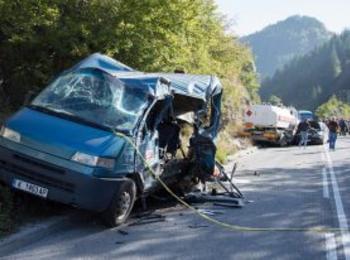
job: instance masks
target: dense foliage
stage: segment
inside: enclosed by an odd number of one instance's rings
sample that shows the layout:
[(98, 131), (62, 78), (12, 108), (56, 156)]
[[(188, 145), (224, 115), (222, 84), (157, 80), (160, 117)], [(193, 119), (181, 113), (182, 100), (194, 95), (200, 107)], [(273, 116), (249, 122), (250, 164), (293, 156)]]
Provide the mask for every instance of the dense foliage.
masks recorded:
[(15, 0), (0, 0), (0, 77), (3, 81), (1, 88), (3, 96), (7, 98), (9, 104), (17, 106), (21, 104), (27, 91), (34, 88), (39, 89), (46, 85), (50, 78), (54, 75), (92, 53), (101, 52), (111, 56), (134, 68), (145, 71), (172, 71), (178, 67), (192, 73), (208, 73), (215, 74), (222, 78), (228, 78), (231, 86), (243, 83), (254, 96), (257, 90), (257, 86), (249, 51), (231, 38), (233, 36), (224, 34), (224, 24), (212, 1), (206, 0), (176, 0), (172, 1), (152, 0), (137, 1), (137, 0), (31, 0), (24, 1)]
[(283, 102), (289, 105), (294, 105), (301, 109), (306, 109), (313, 110), (330, 99), (331, 96), (335, 94), (339, 99), (345, 102), (350, 102), (350, 31), (346, 31), (338, 36), (333, 36), (331, 40), (304, 57), (297, 58), (285, 66), (283, 70), (279, 71), (270, 79), (263, 82), (261, 92), (263, 98), (268, 99), (270, 95), (276, 95), (282, 98)]
[(328, 101), (320, 106), (316, 109), (316, 114), (319, 118), (323, 118), (324, 119), (333, 117), (340, 118), (349, 118), (350, 116), (350, 105), (341, 101), (336, 98), (336, 96), (332, 96)]
[(304, 55), (316, 47), (321, 45), (327, 41), (331, 36), (323, 24), (314, 18), (302, 16), (292, 16), (285, 20), (267, 27), (263, 30), (242, 38), (241, 40), (251, 46), (256, 59), (257, 69), (263, 79), (274, 74), (277, 69), (280, 69), (293, 58), (299, 55)]

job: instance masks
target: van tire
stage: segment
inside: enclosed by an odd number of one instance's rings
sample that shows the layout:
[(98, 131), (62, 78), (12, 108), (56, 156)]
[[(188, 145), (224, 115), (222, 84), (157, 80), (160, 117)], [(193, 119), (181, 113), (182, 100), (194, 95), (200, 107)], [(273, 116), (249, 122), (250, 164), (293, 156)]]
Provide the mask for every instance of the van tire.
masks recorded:
[(115, 227), (125, 222), (129, 216), (133, 208), (135, 202), (136, 196), (136, 186), (134, 181), (130, 179), (126, 179), (122, 183), (118, 188), (118, 189), (114, 195), (110, 205), (102, 214), (102, 218), (104, 223), (107, 227)]

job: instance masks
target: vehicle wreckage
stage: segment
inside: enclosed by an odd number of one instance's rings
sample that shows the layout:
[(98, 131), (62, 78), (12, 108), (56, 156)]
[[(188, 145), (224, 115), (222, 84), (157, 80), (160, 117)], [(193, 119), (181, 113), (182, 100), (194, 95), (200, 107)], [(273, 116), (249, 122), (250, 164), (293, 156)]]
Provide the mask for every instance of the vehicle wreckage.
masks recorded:
[[(115, 226), (125, 221), (129, 215), (136, 199), (148, 196), (161, 187), (150, 171), (158, 176), (168, 185), (184, 192), (190, 191), (193, 186), (210, 178), (214, 173), (216, 148), (214, 141), (218, 133), (219, 128), (222, 87), (217, 77), (206, 75), (192, 75), (180, 73), (145, 73), (137, 71), (109, 57), (99, 54), (93, 54), (55, 78), (32, 102), (21, 109), (5, 122), (0, 131), (0, 180), (15, 189), (27, 192), (40, 197), (101, 213), (108, 225)], [(129, 143), (124, 136), (133, 142)]]

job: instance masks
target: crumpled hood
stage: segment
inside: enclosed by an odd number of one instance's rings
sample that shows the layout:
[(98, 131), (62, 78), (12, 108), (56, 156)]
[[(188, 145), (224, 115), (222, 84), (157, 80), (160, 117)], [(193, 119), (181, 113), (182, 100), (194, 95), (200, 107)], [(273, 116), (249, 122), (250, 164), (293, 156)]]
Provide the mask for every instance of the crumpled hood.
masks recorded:
[(5, 123), (7, 127), (21, 134), (21, 144), (28, 146), (34, 149), (68, 159), (70, 159), (77, 151), (96, 156), (109, 156), (117, 158), (126, 141), (110, 132), (58, 117), (27, 108), (23, 108), (13, 116)]

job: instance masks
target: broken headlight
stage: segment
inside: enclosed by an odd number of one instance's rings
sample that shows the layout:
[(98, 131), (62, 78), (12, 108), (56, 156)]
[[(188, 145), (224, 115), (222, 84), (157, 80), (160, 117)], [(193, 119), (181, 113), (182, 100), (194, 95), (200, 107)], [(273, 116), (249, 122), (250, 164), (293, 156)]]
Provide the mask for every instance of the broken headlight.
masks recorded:
[(115, 160), (114, 159), (98, 157), (99, 156), (94, 156), (79, 152), (77, 152), (72, 156), (71, 160), (86, 165), (96, 167), (101, 167), (109, 169), (113, 169), (115, 164)]
[(18, 143), (21, 141), (21, 137), (20, 133), (19, 133), (15, 131), (10, 129), (3, 126), (0, 131), (0, 136), (2, 136), (2, 137), (12, 141)]

